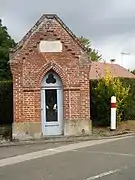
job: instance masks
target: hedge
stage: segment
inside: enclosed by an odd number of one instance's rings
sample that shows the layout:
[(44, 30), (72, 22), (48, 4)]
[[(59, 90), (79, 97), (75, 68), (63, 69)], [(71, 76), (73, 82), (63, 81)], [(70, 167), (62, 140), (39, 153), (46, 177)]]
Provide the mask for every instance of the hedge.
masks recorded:
[(0, 81), (0, 135), (1, 137), (10, 138), (11, 140), (12, 131), (13, 115), (13, 86), (11, 81)]
[(11, 86), (13, 86), (11, 81), (4, 81), (0, 82), (0, 125), (5, 124), (11, 124), (13, 121), (13, 89), (12, 91), (13, 87)]
[[(108, 99), (105, 97), (104, 96), (102, 102), (99, 102), (95, 94), (94, 87), (96, 87), (98, 82), (98, 80), (91, 80), (90, 83), (90, 96), (91, 110), (90, 108), (91, 113), (91, 117), (93, 124), (93, 125), (98, 126), (108, 126), (110, 122), (110, 99)], [(123, 83), (123, 86), (129, 86), (130, 84), (130, 88), (128, 104), (127, 108), (123, 112), (122, 120), (135, 120), (135, 79), (124, 78), (120, 78)], [(98, 103), (98, 104), (96, 103), (97, 101)]]

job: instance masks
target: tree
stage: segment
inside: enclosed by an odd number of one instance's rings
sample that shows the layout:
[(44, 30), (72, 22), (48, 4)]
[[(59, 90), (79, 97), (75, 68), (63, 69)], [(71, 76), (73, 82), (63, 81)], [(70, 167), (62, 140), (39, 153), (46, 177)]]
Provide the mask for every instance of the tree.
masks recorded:
[(91, 43), (89, 39), (85, 38), (84, 38), (82, 35), (79, 39), (83, 45), (84, 45), (91, 60), (94, 61), (98, 62), (99, 61), (102, 59), (102, 56), (98, 54), (98, 51), (94, 49), (91, 48)]
[(11, 77), (10, 68), (8, 63), (9, 59), (9, 56), (10, 48), (13, 48), (15, 46), (15, 42), (14, 41), (10, 36), (7, 31), (7, 28), (6, 27), (2, 25), (2, 21), (0, 18), (0, 81), (4, 80), (8, 80), (12, 78)]

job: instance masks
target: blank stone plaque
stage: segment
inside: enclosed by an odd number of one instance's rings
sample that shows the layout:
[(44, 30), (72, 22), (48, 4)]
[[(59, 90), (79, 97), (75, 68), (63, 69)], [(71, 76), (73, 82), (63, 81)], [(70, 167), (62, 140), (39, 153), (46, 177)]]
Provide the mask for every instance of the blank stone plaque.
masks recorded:
[(62, 45), (61, 41), (41, 41), (39, 45), (39, 48), (40, 52), (62, 52)]

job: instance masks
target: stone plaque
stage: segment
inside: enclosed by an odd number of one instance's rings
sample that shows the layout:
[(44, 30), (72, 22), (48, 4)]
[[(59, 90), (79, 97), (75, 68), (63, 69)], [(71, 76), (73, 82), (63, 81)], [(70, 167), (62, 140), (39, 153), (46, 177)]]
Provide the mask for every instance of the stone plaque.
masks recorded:
[(39, 48), (40, 52), (62, 52), (62, 43), (59, 41), (41, 41), (39, 45)]

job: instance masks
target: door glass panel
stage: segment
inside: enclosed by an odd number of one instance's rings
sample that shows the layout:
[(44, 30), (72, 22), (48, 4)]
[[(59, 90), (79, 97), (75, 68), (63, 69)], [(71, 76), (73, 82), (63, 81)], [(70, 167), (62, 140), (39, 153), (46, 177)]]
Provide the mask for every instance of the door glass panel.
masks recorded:
[(57, 112), (57, 90), (55, 89), (47, 89), (49, 90), (45, 90), (46, 107), (46, 122), (49, 122), (58, 121)]

